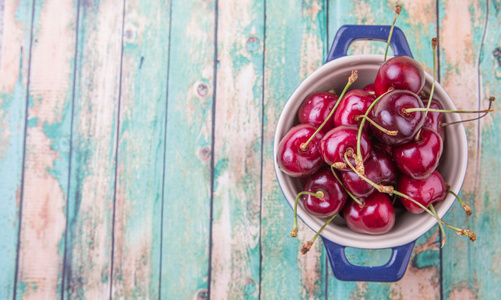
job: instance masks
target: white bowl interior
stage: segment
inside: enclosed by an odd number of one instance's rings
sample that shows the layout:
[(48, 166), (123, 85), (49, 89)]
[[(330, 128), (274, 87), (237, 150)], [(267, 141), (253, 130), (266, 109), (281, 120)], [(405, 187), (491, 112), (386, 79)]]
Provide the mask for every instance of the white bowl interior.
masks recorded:
[[(304, 189), (299, 179), (288, 176), (279, 169), (276, 161), (278, 144), (290, 128), (297, 124), (297, 111), (306, 96), (314, 92), (335, 89), (337, 93), (341, 93), (353, 69), (358, 70), (359, 79), (352, 85), (351, 89), (362, 88), (369, 83), (373, 83), (378, 69), (383, 61), (383, 55), (355, 55), (339, 58), (328, 63), (319, 68), (301, 83), (287, 102), (280, 116), (275, 133), (274, 148), (275, 169), (280, 186), (289, 204), (293, 207), (296, 195)], [(403, 212), (397, 215), (396, 222), (392, 230), (386, 234), (378, 235), (372, 235), (357, 233), (349, 229), (344, 223), (341, 218), (337, 218), (322, 232), (322, 236), (340, 245), (366, 249), (377, 249), (394, 247), (406, 244), (415, 240), (428, 231), (438, 221), (426, 213), (415, 215), (407, 212)], [(439, 166), (439, 170), (452, 191), (458, 193), (465, 177), (467, 162), (467, 143), (465, 130), (462, 124), (446, 126), (444, 149)], [(325, 220), (310, 215), (298, 204), (298, 215), (313, 231), (318, 231), (323, 224)], [(436, 82), (434, 93), (434, 98), (439, 100), (445, 109), (456, 110), (455, 105), (442, 87)], [(435, 207), (440, 217), (444, 215), (456, 199), (449, 193), (445, 200), (439, 203)], [(431, 75), (426, 73), (425, 93), (430, 91), (433, 79)], [(446, 114), (446, 122), (461, 121), (459, 114)]]

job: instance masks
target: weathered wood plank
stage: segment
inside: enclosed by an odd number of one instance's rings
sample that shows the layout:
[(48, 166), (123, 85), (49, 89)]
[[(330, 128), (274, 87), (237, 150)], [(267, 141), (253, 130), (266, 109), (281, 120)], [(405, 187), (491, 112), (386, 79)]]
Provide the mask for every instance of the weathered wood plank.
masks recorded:
[[(501, 224), (498, 216), (501, 211), (500, 202), (501, 162), (498, 151), (500, 144), (500, 131), (499, 103), (495, 103), (496, 112), (479, 121), (466, 123), (469, 145), (469, 156), (467, 176), (464, 183), (462, 196), (473, 207), (473, 216), (466, 217), (460, 206), (456, 204), (448, 214), (446, 220), (464, 228), (471, 228), (477, 235), (477, 241), (473, 243), (466, 239), (455, 238), (449, 242), (449, 247), (443, 250), (444, 282), (443, 281), (444, 298), (469, 299), (493, 299), (499, 297), (500, 292), (499, 281), (501, 277), (499, 270), (499, 246), (501, 242), (498, 230)], [(441, 45), (442, 55), (441, 65), (443, 81), (447, 83), (447, 90), (459, 108), (463, 109), (485, 107), (489, 96), (497, 96), (498, 100), (500, 95), (501, 65), (496, 50), (501, 46), (499, 38), (500, 18), (500, 1), (465, 1), (460, 3), (445, 1), (441, 5), (441, 34), (444, 38)]]
[(299, 225), (300, 230), (296, 239), (290, 237), (293, 221), (293, 211), (287, 203), (278, 185), (273, 164), (273, 142), (276, 124), (283, 106), (300, 82), (321, 65), (326, 58), (326, 1), (266, 1), (265, 77), (264, 86), (262, 194), (261, 226), (262, 230), (261, 297), (265, 299), (315, 299), (325, 297), (325, 287), (326, 257), (321, 242), (315, 244), (307, 255), (302, 255), (299, 250), (305, 242), (311, 239), (314, 234), (302, 221)]
[[(366, 1), (340, 1), (335, 3), (329, 2), (329, 41), (331, 42), (339, 27), (345, 24), (390, 25), (393, 21), (395, 6), (399, 3), (403, 8), (396, 25), (402, 29), (406, 36), (415, 59), (420, 62), (426, 71), (431, 72), (433, 60), (430, 40), (437, 35), (436, 22), (436, 2), (431, 0), (423, 1), (412, 1)], [(410, 298), (414, 295), (425, 295), (429, 299), (440, 298), (440, 258), (439, 237), (436, 226), (417, 240), (406, 274), (400, 281), (395, 283), (388, 283), (342, 282), (336, 279), (329, 267), (328, 286), (328, 297), (332, 299), (341, 299), (362, 297), (379, 298), (391, 297), (396, 298)], [(386, 263), (388, 256), (386, 252), (355, 249), (350, 249), (352, 263), (363, 265), (380, 265)], [(384, 54), (386, 44), (382, 42), (354, 42), (348, 54)]]
[(120, 120), (118, 151), (116, 205), (113, 263), (113, 297), (122, 298), (138, 297), (151, 298), (158, 298), (161, 260), (161, 224), (165, 125), (166, 111), (167, 75), (169, 35), (170, 1), (142, 1), (126, 1), (123, 50)]
[(209, 250), (211, 195), (212, 117), (214, 90), (215, 19), (215, 1), (193, 1), (173, 1), (171, 11), (171, 28), (168, 85), (168, 108), (167, 116), (165, 168), (162, 249), (161, 294), (163, 299), (182, 299), (207, 298), (209, 270)]
[(80, 1), (76, 63), (76, 81), (75, 85), (73, 134), (71, 154), (71, 163), (67, 237), (66, 242), (66, 256), (63, 286), (65, 297), (94, 299), (109, 295), (112, 259), (112, 231), (115, 184), (115, 169), (120, 80), (120, 61), (122, 44), (123, 2), (105, 0), (101, 1)]
[(26, 152), (23, 191), (22, 222), (21, 226), (17, 292), (16, 296), (20, 298), (47, 299), (61, 298), (64, 248), (64, 235), (66, 228), (66, 207), (68, 191), (69, 159), (71, 127), (75, 42), (77, 11), (77, 1), (49, 0), (36, 2), (33, 24), (34, 29), (30, 73), (28, 124), (26, 138)]
[(26, 104), (30, 49), (30, 45), (33, 1), (16, 1), (6, 0), (2, 2), (3, 7), (0, 18), (2, 30), (0, 44), (0, 158), (0, 224), (2, 238), (0, 238), (0, 298), (5, 299), (13, 297), (15, 289), (16, 267), (17, 255), (20, 206), (21, 197), (25, 127), (26, 115)]
[(261, 155), (262, 101), (264, 18), (264, 1), (245, 0), (237, 2), (224, 0), (218, 2), (217, 77), (217, 95), (215, 111), (214, 178), (211, 272), (210, 294), (213, 299), (237, 298), (254, 299), (259, 298), (260, 275), (260, 193)]

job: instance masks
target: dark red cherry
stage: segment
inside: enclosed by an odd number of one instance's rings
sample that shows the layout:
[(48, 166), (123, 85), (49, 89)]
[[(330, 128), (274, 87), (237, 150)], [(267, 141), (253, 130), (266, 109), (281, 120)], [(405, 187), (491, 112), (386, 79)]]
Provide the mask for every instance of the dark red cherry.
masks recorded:
[(375, 88), (373, 83), (371, 83), (367, 85), (362, 89), (365, 91), (372, 94), (375, 94)]
[(437, 167), (443, 150), (443, 140), (437, 132), (431, 128), (423, 127), (420, 132), (418, 141), (414, 140), (402, 145), (393, 147), (393, 158), (397, 167), (402, 173), (415, 179), (423, 179), (429, 176)]
[[(442, 201), (444, 200), (447, 194), (447, 190), (445, 182), (443, 178), (439, 172), (435, 170), (431, 174), (430, 176), (425, 179), (420, 180), (418, 179), (414, 179), (406, 175), (401, 174), (398, 181), (398, 191), (412, 198), (427, 208), (431, 204)], [(400, 197), (399, 197), (407, 210), (408, 211), (414, 214), (420, 214), (425, 210), (410, 200)]]
[[(364, 163), (365, 171), (365, 175), (368, 179), (377, 184), (385, 185), (394, 184), (397, 173), (397, 170), (391, 158), (386, 151), (378, 147), (373, 146), (370, 155)], [(342, 180), (345, 186), (351, 193), (357, 197), (365, 197), (371, 194), (376, 189), (361, 178), (353, 171), (348, 171), (346, 172), (341, 172)]]
[(305, 210), (311, 214), (320, 217), (329, 217), (339, 212), (344, 205), (347, 199), (347, 195), (342, 187), (332, 173), (331, 168), (323, 168), (310, 177), (308, 179), (305, 186), (305, 191), (313, 193), (318, 193), (320, 190), (323, 194), (323, 198), (319, 198), (311, 195), (303, 195), (302, 200)]
[(301, 149), (301, 145), (305, 144), (312, 135), (313, 135), (317, 128), (312, 125), (306, 124), (301, 124), (293, 127), (289, 131), (279, 143), (277, 155), (277, 160), (279, 168), (285, 173), (293, 177), (301, 177), (311, 175), (317, 171), (324, 163), (320, 154), (320, 141), (323, 136), (322, 132), (317, 133), (310, 143), (308, 145), (306, 150)]
[(356, 232), (368, 234), (381, 234), (386, 233), (393, 228), (395, 221), (395, 212), (390, 198), (385, 194), (376, 191), (367, 197), (359, 199), (366, 204), (362, 207), (353, 201), (348, 201), (343, 210), (344, 214), (344, 218), (349, 228)]
[[(327, 164), (331, 165), (336, 162), (341, 162), (346, 163), (344, 155), (349, 149), (355, 156), (357, 149), (357, 142), (358, 128), (354, 126), (339, 126), (329, 131), (321, 140), (320, 145), (321, 156)], [(361, 139), (361, 155), (364, 161), (367, 158), (371, 150), (371, 146), (368, 135), (362, 130)], [(350, 162), (355, 166), (355, 162), (354, 158), (349, 158)], [(351, 170), (348, 165), (342, 170)]]
[(419, 63), (413, 59), (407, 56), (397, 56), (387, 60), (378, 70), (374, 84), (376, 96), (379, 96), (388, 91), (391, 86), (396, 90), (408, 90), (419, 95), (425, 83), (424, 71)]
[[(358, 126), (361, 122), (356, 120), (356, 116), (365, 114), (367, 110), (372, 103), (375, 99), (374, 96), (362, 90), (357, 89), (346, 93), (336, 109), (333, 117), (334, 127), (345, 125), (353, 125)], [(367, 131), (369, 122), (366, 122), (363, 129)]]
[[(426, 116), (423, 126), (423, 127), (427, 127), (433, 129), (438, 132), (442, 139), (446, 138), (445, 137), (445, 132), (444, 127), (441, 126), (443, 120), (444, 114), (445, 113), (437, 112), (433, 112), (429, 111)], [(429, 108), (442, 110), (444, 109), (443, 107), (438, 100), (434, 99), (433, 98)], [(428, 104), (428, 98), (427, 100), (423, 100), (423, 104), (426, 108)]]
[[(318, 128), (324, 121), (328, 116), (339, 98), (340, 97), (336, 95), (331, 93), (325, 92), (315, 92), (317, 93), (310, 94), (303, 102), (298, 111), (298, 118), (300, 123), (305, 124), (310, 124), (315, 126)], [(333, 123), (329, 121), (322, 129), (323, 132), (327, 132), (334, 127)]]
[(395, 90), (385, 95), (376, 103), (371, 111), (372, 119), (375, 123), (388, 130), (393, 131), (398, 131), (397, 135), (393, 136), (387, 134), (377, 129), (371, 124), (372, 134), (387, 145), (399, 145), (404, 144), (412, 140), (415, 135), (422, 126), (424, 121), (423, 112), (419, 111), (407, 113), (404, 109), (415, 108), (423, 108), (423, 104), (420, 98), (415, 94), (411, 92), (402, 90)]

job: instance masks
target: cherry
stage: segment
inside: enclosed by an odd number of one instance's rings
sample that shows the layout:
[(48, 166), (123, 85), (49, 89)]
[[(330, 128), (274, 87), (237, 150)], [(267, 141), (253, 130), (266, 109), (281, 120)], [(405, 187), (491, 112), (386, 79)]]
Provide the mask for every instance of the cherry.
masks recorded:
[(374, 95), (375, 93), (375, 91), (374, 84), (372, 83), (368, 84), (362, 89), (365, 91), (370, 94)]
[(318, 197), (311, 194), (302, 195), (302, 200), (305, 210), (312, 215), (314, 215), (322, 218), (329, 217), (339, 212), (344, 205), (347, 199), (347, 195), (344, 191), (343, 187), (337, 181), (329, 167), (319, 171), (310, 177), (306, 183), (305, 187), (305, 191), (317, 194), (321, 192), (322, 197)]
[[(310, 124), (318, 127), (325, 121), (336, 104), (336, 103), (339, 98), (340, 97), (336, 95), (328, 92), (315, 92), (317, 93), (310, 94), (303, 102), (298, 111), (298, 118), (300, 123), (305, 124)], [(327, 132), (335, 126), (331, 122), (327, 122), (325, 126), (322, 129), (323, 132)]]
[[(445, 131), (443, 127), (444, 126), (441, 126), (444, 113), (438, 112), (429, 111), (426, 116), (423, 126), (424, 127), (430, 128), (436, 131), (441, 137), (443, 140), (445, 137)], [(443, 107), (438, 100), (434, 99), (433, 99), (429, 107), (430, 108), (432, 109), (443, 110)], [(423, 100), (423, 103), (424, 107), (428, 107), (428, 100)]]
[(424, 72), (420, 64), (413, 59), (407, 56), (397, 56), (387, 60), (378, 70), (374, 84), (376, 96), (379, 96), (387, 91), (391, 86), (396, 90), (407, 90), (417, 94), (419, 94), (424, 86), (425, 82)]
[(319, 143), (323, 136), (321, 132), (317, 133), (306, 148), (302, 147), (315, 132), (317, 128), (312, 125), (306, 124), (302, 124), (293, 126), (280, 142), (278, 148), (277, 160), (279, 168), (285, 173), (293, 177), (301, 177), (311, 175), (317, 171), (324, 163), (320, 154), (320, 147)]
[[(431, 204), (439, 202), (445, 199), (447, 192), (446, 185), (442, 176), (439, 172), (435, 170), (430, 175), (430, 176), (424, 179), (415, 179), (403, 174), (399, 177), (398, 184), (399, 192), (413, 199), (421, 204), (425, 207), (427, 207)], [(401, 196), (400, 197), (399, 197), (407, 210), (408, 211), (414, 214), (418, 214), (423, 213), (424, 209), (411, 201)]]
[(343, 210), (344, 214), (344, 218), (349, 228), (356, 232), (370, 234), (382, 234), (388, 232), (393, 228), (395, 221), (395, 212), (390, 198), (385, 194), (375, 191), (367, 197), (360, 199), (364, 202), (364, 206), (360, 206), (353, 201), (348, 202)]
[[(365, 169), (365, 174), (368, 179), (377, 184), (385, 185), (393, 183), (397, 174), (397, 170), (391, 158), (386, 151), (378, 147), (373, 146), (370, 155), (364, 163)], [(371, 194), (375, 188), (366, 181), (360, 177), (353, 171), (348, 171), (346, 172), (341, 172), (342, 180), (346, 188), (356, 197), (365, 197)]]
[[(356, 117), (364, 114), (375, 99), (374, 96), (362, 90), (356, 89), (349, 92), (343, 97), (334, 114), (333, 118), (334, 126), (350, 125), (354, 125), (358, 126), (360, 122)], [(364, 130), (369, 129), (368, 124), (364, 125)]]
[(383, 96), (375, 105), (371, 111), (372, 119), (378, 125), (388, 130), (397, 131), (396, 135), (389, 135), (377, 129), (371, 124), (372, 131), (373, 135), (383, 142), (389, 145), (399, 145), (409, 142), (416, 134), (421, 127), (424, 121), (423, 112), (419, 111), (413, 112), (407, 112), (406, 109), (415, 108), (423, 108), (423, 104), (420, 98), (415, 94), (411, 92), (403, 90), (395, 90)]
[[(325, 162), (330, 165), (337, 163), (341, 163), (334, 166), (338, 169), (346, 171), (350, 169), (346, 165), (344, 157), (345, 152), (350, 152), (351, 156), (350, 161), (354, 163), (355, 150), (357, 146), (357, 140), (358, 128), (354, 126), (339, 126), (331, 130), (324, 136), (320, 142), (320, 149), (321, 155)], [(371, 150), (371, 146), (368, 134), (362, 131), (360, 142), (361, 154), (363, 161), (367, 158)]]
[(393, 147), (393, 158), (398, 169), (404, 174), (415, 179), (424, 179), (430, 175), (437, 167), (443, 150), (443, 141), (439, 134), (434, 129), (423, 127), (417, 141), (415, 140), (403, 145)]

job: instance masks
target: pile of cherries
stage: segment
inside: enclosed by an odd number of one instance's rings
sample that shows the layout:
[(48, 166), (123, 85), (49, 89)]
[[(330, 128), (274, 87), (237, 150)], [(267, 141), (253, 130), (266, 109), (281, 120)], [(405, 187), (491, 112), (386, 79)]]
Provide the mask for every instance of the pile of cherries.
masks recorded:
[[(438, 100), (432, 98), (434, 85), (429, 96), (422, 93), (425, 82), (424, 71), (418, 62), (408, 56), (397, 56), (385, 61), (378, 70), (374, 83), (363, 88), (348, 91), (349, 87), (357, 78), (357, 71), (353, 71), (343, 92), (340, 96), (330, 92), (315, 92), (304, 99), (297, 116), (299, 123), (290, 129), (278, 145), (277, 160), (280, 169), (290, 176), (304, 178), (304, 190), (297, 195), (296, 200), (293, 237), (297, 236), (297, 206), (298, 200), (309, 214), (322, 218), (329, 218), (322, 229), (338, 214), (342, 215), (348, 227), (353, 231), (368, 234), (382, 234), (390, 231), (395, 223), (395, 206), (401, 206), (413, 214), (428, 212), (438, 220), (443, 234), (442, 223), (475, 241), (474, 232), (452, 226), (440, 220), (432, 205), (444, 200), (448, 192), (448, 186), (437, 169), (443, 151), (445, 135), (443, 124), (445, 111)], [(302, 250), (305, 254), (313, 243), (309, 241)], [(467, 212), (470, 207), (463, 205)]]

